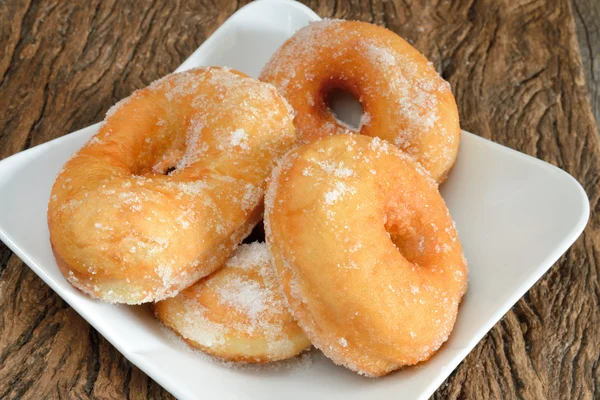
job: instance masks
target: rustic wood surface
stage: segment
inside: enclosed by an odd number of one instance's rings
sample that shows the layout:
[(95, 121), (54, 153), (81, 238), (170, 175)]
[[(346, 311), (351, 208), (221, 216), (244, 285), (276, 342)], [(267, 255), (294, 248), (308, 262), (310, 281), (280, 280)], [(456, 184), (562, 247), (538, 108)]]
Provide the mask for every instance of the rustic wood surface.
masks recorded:
[(581, 52), (582, 60), (586, 78), (587, 87), (593, 112), (597, 122), (600, 121), (600, 1), (596, 0), (572, 0), (573, 12), (575, 18), (576, 30)]
[[(592, 218), (582, 237), (512, 310), (494, 327), (434, 395), (435, 399), (521, 398), (526, 399), (600, 399), (600, 267), (600, 230), (598, 177), (600, 156), (599, 139), (585, 85), (585, 68), (593, 106), (598, 114), (600, 86), (600, 5), (593, 0), (537, 0), (466, 0), (444, 1), (408, 0), (336, 1), (324, 0), (306, 2), (320, 15), (364, 20), (389, 27), (409, 40), (431, 59), (452, 86), (460, 109), (463, 128), (557, 165), (575, 176), (585, 186), (591, 202)], [(5, 0), (0, 5), (0, 159), (101, 120), (109, 105), (173, 70), (244, 2), (234, 1), (117, 1)], [(172, 397), (122, 356), (4, 246), (0, 244), (0, 398), (139, 398), (166, 399)], [(577, 41), (577, 32), (582, 43), (583, 64)]]

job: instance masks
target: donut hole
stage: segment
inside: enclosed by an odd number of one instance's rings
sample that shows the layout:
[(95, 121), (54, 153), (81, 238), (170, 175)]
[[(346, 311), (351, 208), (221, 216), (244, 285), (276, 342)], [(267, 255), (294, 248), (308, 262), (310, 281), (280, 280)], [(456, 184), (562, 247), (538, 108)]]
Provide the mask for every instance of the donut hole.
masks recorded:
[(163, 173), (165, 175), (169, 175), (169, 174), (177, 169), (175, 166), (170, 166), (166, 168)]
[(342, 88), (334, 87), (326, 92), (323, 98), (325, 103), (333, 117), (342, 125), (350, 129), (357, 131), (360, 129), (361, 120), (363, 113), (363, 109), (359, 100), (350, 92)]
[(421, 232), (418, 228), (414, 228), (415, 221), (408, 216), (399, 217), (398, 215), (389, 215), (385, 225), (385, 229), (391, 241), (405, 259), (412, 264), (422, 264), (424, 255), (426, 254), (427, 241), (425, 232)]
[(407, 261), (413, 264), (421, 264), (420, 260), (421, 260), (424, 248), (424, 239), (417, 236), (419, 235), (411, 234), (404, 232), (393, 232), (387, 231), (393, 244)]

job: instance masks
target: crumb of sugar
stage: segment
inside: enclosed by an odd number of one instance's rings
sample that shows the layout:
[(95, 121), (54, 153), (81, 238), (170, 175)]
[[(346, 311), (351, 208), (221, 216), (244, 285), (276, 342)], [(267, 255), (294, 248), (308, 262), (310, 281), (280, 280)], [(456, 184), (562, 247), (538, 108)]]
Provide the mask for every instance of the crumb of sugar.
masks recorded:
[(233, 147), (239, 146), (241, 149), (246, 150), (249, 148), (248, 143), (248, 134), (244, 131), (245, 130), (241, 128), (233, 131), (229, 139), (229, 144), (232, 148)]
[(354, 171), (353, 170), (349, 168), (343, 167), (343, 161), (338, 168), (334, 170), (334, 176), (339, 177), (350, 177), (354, 175)]
[(268, 303), (274, 301), (264, 289), (256, 282), (236, 277), (232, 277), (223, 285), (216, 289), (221, 303), (232, 307), (246, 315), (254, 322), (268, 309)]
[(334, 183), (334, 188), (329, 191), (325, 193), (325, 204), (330, 205), (335, 203), (344, 197), (344, 195), (348, 193), (352, 194), (356, 194), (356, 189), (348, 186), (342, 182), (338, 181)]
[(368, 125), (371, 121), (371, 116), (368, 112), (364, 112), (361, 117), (360, 120), (359, 126), (359, 130), (364, 126)]
[(310, 166), (303, 169), (302, 174), (304, 176), (313, 176), (314, 172), (312, 168)]
[(270, 263), (270, 256), (268, 252), (267, 247), (264, 243), (258, 242), (254, 242), (249, 244), (241, 244), (227, 261), (226, 266), (235, 268), (248, 269), (254, 268), (258, 265), (265, 265)]
[(251, 183), (247, 183), (244, 188), (245, 188), (244, 194), (241, 200), (241, 205), (243, 210), (247, 211), (255, 207), (256, 207), (263, 195), (263, 190), (260, 186), (256, 186)]
[(369, 43), (366, 47), (366, 53), (367, 57), (371, 59), (373, 63), (382, 65), (388, 68), (396, 67), (397, 61), (394, 53), (386, 48), (370, 44)]

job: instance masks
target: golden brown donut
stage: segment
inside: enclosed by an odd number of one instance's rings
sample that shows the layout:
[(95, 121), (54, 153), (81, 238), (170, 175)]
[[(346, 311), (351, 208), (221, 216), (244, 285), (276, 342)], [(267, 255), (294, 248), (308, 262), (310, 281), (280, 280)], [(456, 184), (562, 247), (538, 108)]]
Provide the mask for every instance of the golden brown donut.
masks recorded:
[(282, 360), (298, 354), (310, 346), (308, 339), (293, 319), (286, 306), (265, 244), (256, 242), (241, 245), (223, 268), (181, 292), (175, 297), (154, 304), (155, 315), (167, 326), (185, 339), (187, 343), (212, 355), (226, 360), (259, 363)]
[(133, 304), (160, 300), (172, 296), (222, 265), (237, 245), (260, 219), (265, 181), (277, 157), (289, 150), (295, 141), (291, 108), (272, 86), (252, 79), (238, 72), (217, 68), (202, 68), (168, 76), (133, 94), (109, 111), (101, 129), (62, 169), (53, 186), (48, 208), (48, 222), (52, 248), (61, 271), (73, 285), (88, 294), (106, 301)]
[(268, 246), (293, 315), (314, 345), (335, 362), (367, 376), (379, 376), (401, 367), (427, 360), (447, 339), (454, 325), (459, 303), (467, 287), (467, 267), (452, 219), (435, 183), (420, 165), (385, 140), (359, 135), (339, 135), (324, 138), (290, 151), (273, 171), (265, 198), (265, 228)]
[(277, 51), (262, 71), (260, 79), (276, 86), (296, 111), (295, 122), (299, 138), (306, 142), (323, 136), (350, 132), (349, 127), (341, 123), (333, 116), (328, 107), (329, 97), (334, 89), (341, 89), (350, 93), (360, 101), (363, 109), (363, 115), (358, 133), (387, 140), (417, 159), (439, 184), (443, 181), (454, 162), (458, 152), (460, 132), (457, 107), (448, 83), (441, 78), (423, 55), (396, 34), (384, 28), (364, 22), (325, 19), (311, 24), (297, 32)]

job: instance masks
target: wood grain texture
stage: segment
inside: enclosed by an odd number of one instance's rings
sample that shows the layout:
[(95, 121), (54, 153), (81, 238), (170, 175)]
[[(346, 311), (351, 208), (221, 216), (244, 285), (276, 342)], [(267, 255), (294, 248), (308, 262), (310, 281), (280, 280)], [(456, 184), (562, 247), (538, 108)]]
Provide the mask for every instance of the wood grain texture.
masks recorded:
[[(415, 0), (329, 1), (306, 1), (320, 16), (359, 19), (386, 26), (403, 36), (428, 56), (454, 89), (465, 129), (547, 161), (571, 173), (584, 185), (590, 198), (593, 216), (583, 236), (486, 336), (436, 393), (434, 399), (522, 398), (527, 399), (600, 399), (600, 265), (600, 232), (598, 179), (600, 156), (599, 138), (585, 88), (584, 65), (589, 73), (594, 107), (598, 108), (598, 21), (589, 18), (598, 2), (588, 0), (534, 0), (473, 0), (437, 1)], [(0, 0), (0, 102), (0, 159), (98, 121), (113, 103), (175, 68), (241, 4), (233, 1), (141, 1), (135, 2), (99, 1), (81, 2)], [(168, 399), (170, 395), (125, 359), (5, 247), (0, 244), (0, 398), (136, 398)], [(583, 63), (578, 48), (574, 14), (584, 28)]]
[(592, 0), (571, 0), (573, 8), (576, 27), (576, 31), (579, 42), (588, 91), (593, 112), (597, 122), (600, 121), (600, 1)]

